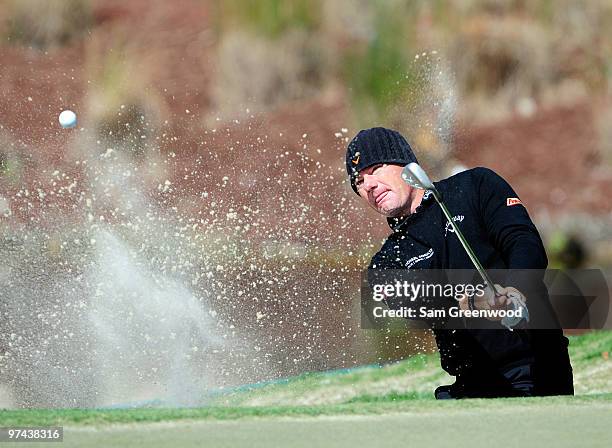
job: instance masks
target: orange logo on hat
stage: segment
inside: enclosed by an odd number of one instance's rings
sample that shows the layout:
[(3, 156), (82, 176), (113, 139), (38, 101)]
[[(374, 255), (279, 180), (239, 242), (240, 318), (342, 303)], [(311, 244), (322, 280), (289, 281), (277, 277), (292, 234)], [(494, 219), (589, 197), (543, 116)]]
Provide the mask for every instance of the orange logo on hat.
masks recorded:
[(521, 204), (522, 206), (522, 203), (519, 198), (507, 198), (507, 206), (511, 206)]
[(359, 163), (360, 158), (360, 154), (358, 151), (353, 158), (352, 161), (353, 164), (356, 165)]

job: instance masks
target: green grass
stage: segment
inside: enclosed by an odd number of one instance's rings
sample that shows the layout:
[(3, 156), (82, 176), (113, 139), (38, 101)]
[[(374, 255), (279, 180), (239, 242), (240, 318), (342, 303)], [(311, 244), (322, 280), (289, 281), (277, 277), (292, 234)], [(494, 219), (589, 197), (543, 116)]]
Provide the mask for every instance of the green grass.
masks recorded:
[(386, 114), (395, 103), (402, 102), (409, 102), (411, 97), (408, 93), (419, 92), (419, 86), (412, 68), (410, 54), (413, 47), (409, 24), (412, 20), (401, 7), (394, 3), (376, 2), (372, 36), (363, 46), (357, 46), (343, 55), (343, 77), (349, 88), (354, 109), (358, 111), (364, 122), (387, 119)]
[[(439, 366), (439, 358), (437, 354), (413, 356), (403, 361), (379, 366), (368, 366), (347, 371), (307, 373), (280, 383), (273, 383), (252, 389), (244, 388), (217, 398), (213, 404), (233, 406), (252, 406), (302, 404), (320, 405), (380, 401), (397, 401), (401, 399), (433, 398), (432, 391), (438, 385), (452, 383), (452, 378), (445, 374)], [(612, 332), (600, 331), (570, 337), (570, 354), (574, 370), (576, 394), (604, 393), (612, 391), (612, 360), (606, 360), (601, 356), (604, 351), (612, 352)]]
[(215, 10), (214, 20), (217, 29), (230, 28), (246, 28), (270, 38), (277, 38), (285, 32), (292, 29), (303, 29), (307, 31), (313, 31), (317, 29), (321, 20), (321, 5), (319, 0), (314, 1), (310, 0), (222, 0), (214, 2)]
[(578, 396), (572, 397), (546, 397), (451, 401), (439, 402), (433, 399), (432, 388), (450, 380), (440, 369), (437, 355), (418, 355), (403, 361), (382, 366), (372, 366), (328, 372), (308, 373), (282, 381), (241, 387), (230, 392), (209, 396), (209, 406), (194, 408), (81, 409), (35, 410), (0, 410), (0, 426), (23, 425), (101, 425), (121, 423), (148, 423), (187, 420), (230, 420), (250, 418), (305, 417), (355, 415), (376, 415), (392, 413), (457, 412), (470, 408), (477, 410), (516, 408), (520, 413), (530, 408), (555, 410), (558, 406), (581, 408), (594, 407), (612, 412), (612, 360), (604, 360), (601, 352), (612, 351), (612, 332), (600, 331), (570, 337), (571, 356), (577, 381)]
[(602, 360), (602, 352), (612, 352), (612, 331), (596, 331), (583, 334), (583, 335), (570, 337), (570, 353), (573, 364), (579, 366), (585, 363), (593, 361), (598, 361)]
[(408, 393), (416, 397), (431, 398), (434, 384), (443, 384), (451, 379), (440, 369), (437, 355), (415, 355), (403, 361), (379, 366), (375, 365), (339, 371), (306, 373), (281, 383), (273, 383), (250, 389), (246, 387), (215, 398), (215, 404), (234, 406), (286, 405), (293, 404), (316, 405), (326, 405), (348, 403), (359, 400), (358, 396), (382, 395), (386, 392), (399, 394)]
[(489, 400), (479, 399), (442, 402), (409, 394), (401, 395), (390, 394), (368, 401), (364, 399), (336, 405), (308, 406), (229, 407), (219, 406), (191, 408), (106, 409), (10, 410), (0, 411), (0, 426), (59, 425), (98, 425), (123, 423), (151, 423), (167, 421), (212, 419), (210, 420), (230, 420), (248, 418), (283, 417), (307, 417), (353, 415), (375, 415), (393, 413), (422, 413), (443, 410), (447, 412), (460, 411), (469, 408), (481, 410), (496, 409), (501, 407), (525, 410), (532, 408), (548, 408), (553, 409), (559, 405), (581, 407), (596, 405), (612, 411), (612, 393), (570, 397), (509, 398)]
[(389, 446), (424, 446), (432, 448), (446, 446), (478, 448), (498, 444), (515, 447), (536, 446), (549, 446), (573, 448), (577, 446), (610, 447), (609, 413), (611, 406), (593, 403), (566, 406), (564, 402), (528, 401), (515, 404), (497, 400), (439, 404), (400, 412), (395, 408), (382, 409), (381, 413), (329, 415), (316, 417), (295, 415), (279, 417), (275, 416), (226, 420), (201, 419), (149, 424), (133, 424), (66, 427), (63, 446), (84, 448), (101, 446), (126, 447), (132, 448), (140, 446), (150, 448), (171, 446), (190, 447), (262, 447), (289, 446), (296, 448), (318, 446), (342, 448)]

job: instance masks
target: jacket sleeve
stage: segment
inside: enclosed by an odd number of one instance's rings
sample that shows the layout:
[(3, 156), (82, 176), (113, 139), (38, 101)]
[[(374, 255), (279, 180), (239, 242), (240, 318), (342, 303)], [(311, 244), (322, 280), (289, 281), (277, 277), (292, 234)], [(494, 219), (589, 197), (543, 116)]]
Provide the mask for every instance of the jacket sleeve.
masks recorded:
[(530, 316), (529, 325), (544, 325), (548, 328), (560, 328), (554, 310), (551, 306), (544, 276), (548, 261), (542, 240), (525, 207), (512, 198), (520, 200), (516, 193), (505, 180), (491, 170), (484, 168), (477, 168), (476, 173), (478, 184), (478, 196), (481, 217), (490, 241), (501, 254), (508, 270), (498, 282), (504, 286), (514, 286), (526, 296)]
[(516, 199), (520, 200), (517, 194), (507, 182), (493, 171), (486, 168), (476, 168), (472, 171), (475, 178), (477, 194), (477, 204), (483, 224), (490, 242), (501, 254), (508, 269), (546, 269), (548, 261), (541, 238), (526, 209), (521, 203), (517, 203)]

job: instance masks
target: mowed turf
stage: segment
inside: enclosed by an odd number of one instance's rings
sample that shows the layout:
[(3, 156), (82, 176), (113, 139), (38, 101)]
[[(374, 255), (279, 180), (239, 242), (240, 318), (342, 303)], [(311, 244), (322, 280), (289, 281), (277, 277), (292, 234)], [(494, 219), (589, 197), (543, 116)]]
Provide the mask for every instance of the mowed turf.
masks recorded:
[[(204, 419), (197, 415), (154, 423), (109, 424), (103, 423), (66, 425), (63, 446), (74, 447), (112, 446), (117, 447), (163, 447), (167, 446), (198, 447), (288, 447), (428, 446), (433, 447), (453, 446), (488, 447), (497, 445), (522, 447), (538, 446), (573, 447), (580, 446), (609, 447), (612, 440), (612, 395), (568, 398), (563, 397), (519, 399), (471, 400), (450, 403), (419, 399), (402, 402), (390, 407), (387, 403), (369, 403), (350, 408), (332, 407), (311, 412), (297, 408), (288, 409), (290, 417), (282, 416), (279, 409), (249, 415), (234, 416), (209, 414)], [(163, 411), (150, 409), (150, 421)], [(31, 444), (20, 443), (11, 445), (25, 447)]]
[(505, 446), (612, 446), (612, 361), (603, 354), (612, 350), (612, 332), (594, 332), (571, 338), (571, 354), (575, 372), (577, 396), (518, 399), (435, 401), (430, 393), (433, 387), (448, 380), (440, 371), (436, 355), (418, 357), (383, 367), (372, 366), (340, 372), (307, 374), (280, 382), (242, 387), (230, 392), (206, 396), (208, 406), (196, 408), (153, 408), (90, 410), (0, 410), (0, 426), (19, 425), (61, 425), (65, 427), (64, 446), (250, 446), (398, 446), (489, 446), (501, 443)]

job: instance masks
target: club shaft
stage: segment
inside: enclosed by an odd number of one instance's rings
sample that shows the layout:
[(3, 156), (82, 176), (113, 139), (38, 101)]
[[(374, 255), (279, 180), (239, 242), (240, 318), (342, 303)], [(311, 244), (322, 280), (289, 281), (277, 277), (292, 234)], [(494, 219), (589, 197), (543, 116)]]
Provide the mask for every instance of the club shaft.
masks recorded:
[(443, 212), (458, 238), (473, 264), (479, 273), (483, 280), (497, 296), (499, 294), (493, 282), (479, 260), (466, 239), (455, 222), (453, 222), (451, 214), (437, 191), (432, 190), (434, 197), (440, 206)]

